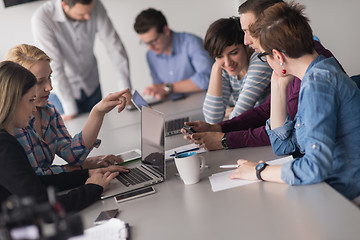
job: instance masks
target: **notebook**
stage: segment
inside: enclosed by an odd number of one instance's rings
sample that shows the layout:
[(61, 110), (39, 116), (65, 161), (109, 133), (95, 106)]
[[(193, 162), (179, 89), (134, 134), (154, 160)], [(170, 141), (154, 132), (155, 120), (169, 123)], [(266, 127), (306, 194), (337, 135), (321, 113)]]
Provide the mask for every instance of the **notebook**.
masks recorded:
[(130, 169), (130, 173), (121, 173), (114, 179), (111, 182), (102, 194), (101, 199), (109, 198), (118, 194), (149, 186), (164, 181), (166, 176), (166, 166), (164, 146), (164, 115), (161, 113), (148, 107), (143, 106), (141, 110), (141, 162), (135, 167)]
[[(166, 137), (174, 135), (179, 134), (181, 133), (181, 129), (184, 125), (184, 122), (188, 122), (190, 119), (187, 115), (186, 117), (180, 118), (175, 119), (171, 120), (165, 122), (165, 135)], [(144, 106), (149, 107), (150, 104), (135, 90), (133, 96), (131, 100), (136, 108), (140, 111), (141, 111), (141, 107)]]

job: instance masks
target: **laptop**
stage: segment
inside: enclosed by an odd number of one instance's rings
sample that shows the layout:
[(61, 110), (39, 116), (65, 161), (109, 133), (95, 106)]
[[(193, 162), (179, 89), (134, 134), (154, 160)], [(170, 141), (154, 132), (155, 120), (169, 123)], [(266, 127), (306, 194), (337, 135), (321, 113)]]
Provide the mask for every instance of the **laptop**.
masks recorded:
[[(184, 125), (184, 122), (188, 122), (190, 120), (189, 116), (184, 117), (171, 120), (165, 122), (165, 135), (166, 137), (178, 134), (181, 134), (181, 130)], [(149, 107), (150, 104), (135, 90), (133, 96), (131, 100), (136, 108), (140, 111), (141, 111), (141, 107), (144, 106)]]
[(166, 177), (166, 166), (164, 146), (164, 125), (165, 123), (163, 114), (150, 108), (143, 106), (141, 109), (141, 162), (136, 167), (130, 168), (129, 173), (121, 173), (114, 179), (111, 182), (102, 194), (101, 199), (105, 199), (119, 194), (141, 188), (158, 183), (163, 182)]

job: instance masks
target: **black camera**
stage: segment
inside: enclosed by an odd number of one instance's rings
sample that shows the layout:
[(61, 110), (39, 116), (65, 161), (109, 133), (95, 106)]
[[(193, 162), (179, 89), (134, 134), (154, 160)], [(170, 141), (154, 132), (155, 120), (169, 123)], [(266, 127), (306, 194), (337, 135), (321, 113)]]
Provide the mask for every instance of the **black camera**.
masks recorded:
[(70, 217), (65, 217), (65, 214), (60, 205), (55, 202), (52, 206), (50, 203), (46, 202), (39, 204), (35, 202), (33, 198), (26, 197), (24, 198), (20, 198), (16, 196), (11, 196), (7, 201), (2, 204), (2, 211), (0, 217), (0, 239), (9, 240), (64, 240), (70, 237), (83, 234), (83, 226), (81, 218), (75, 215)]

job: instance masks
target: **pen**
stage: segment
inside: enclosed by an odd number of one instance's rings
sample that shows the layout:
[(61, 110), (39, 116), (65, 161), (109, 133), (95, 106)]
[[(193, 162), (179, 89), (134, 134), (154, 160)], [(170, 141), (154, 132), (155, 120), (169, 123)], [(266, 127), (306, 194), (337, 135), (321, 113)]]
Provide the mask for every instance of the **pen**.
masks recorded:
[[(188, 152), (192, 151), (196, 151), (200, 149), (201, 148), (197, 147), (195, 148), (194, 148), (186, 150), (180, 152), (176, 152), (177, 155)], [(175, 156), (175, 152), (174, 154), (171, 154), (170, 157), (174, 157)]]
[(218, 166), (221, 168), (238, 168), (239, 165), (235, 164), (233, 165), (224, 165)]

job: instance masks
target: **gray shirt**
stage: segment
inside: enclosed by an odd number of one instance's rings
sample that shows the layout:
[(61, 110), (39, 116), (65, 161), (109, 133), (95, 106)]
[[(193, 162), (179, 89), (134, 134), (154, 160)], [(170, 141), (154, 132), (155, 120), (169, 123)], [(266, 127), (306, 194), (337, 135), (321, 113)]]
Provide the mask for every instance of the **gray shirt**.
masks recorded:
[(128, 58), (124, 47), (109, 18), (103, 5), (99, 0), (95, 0), (93, 11), (91, 13), (91, 19), (87, 21), (75, 21), (67, 18), (62, 8), (61, 0), (53, 0), (45, 3), (35, 12), (31, 19), (33, 36), (36, 45), (52, 58), (51, 66), (53, 71), (52, 78), (54, 91), (59, 98), (63, 106), (64, 111), (66, 115), (72, 115), (78, 112), (77, 106), (75, 100), (80, 98), (82, 89), (88, 97), (94, 92), (99, 85), (99, 76), (96, 58), (93, 51), (95, 38), (97, 33), (104, 45), (114, 65), (116, 77), (118, 84), (119, 90), (131, 87), (129, 75), (129, 67)]

